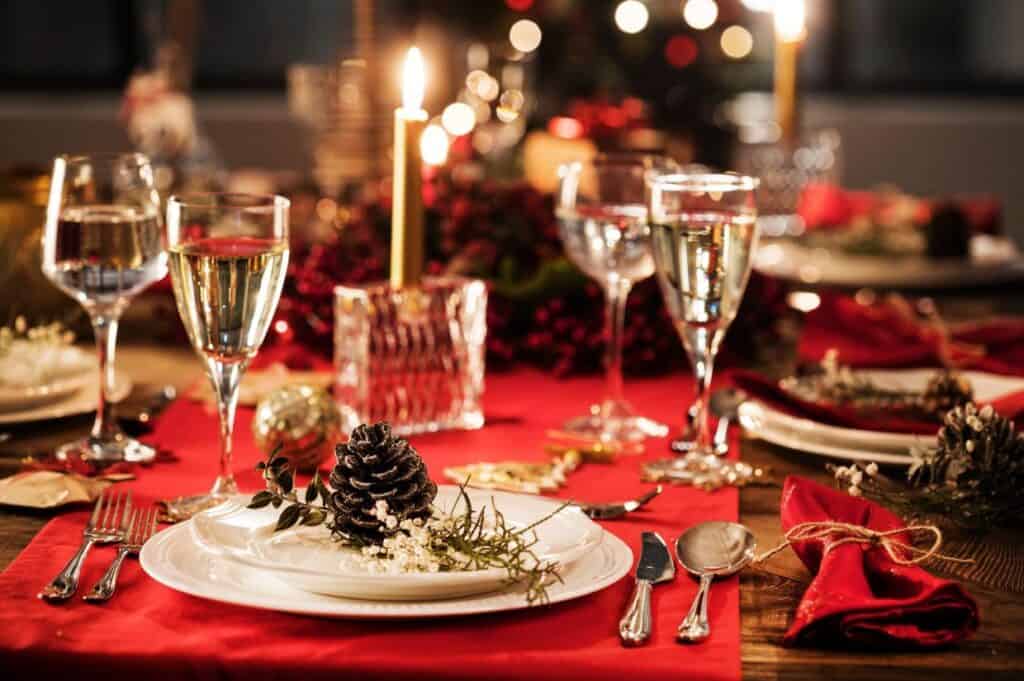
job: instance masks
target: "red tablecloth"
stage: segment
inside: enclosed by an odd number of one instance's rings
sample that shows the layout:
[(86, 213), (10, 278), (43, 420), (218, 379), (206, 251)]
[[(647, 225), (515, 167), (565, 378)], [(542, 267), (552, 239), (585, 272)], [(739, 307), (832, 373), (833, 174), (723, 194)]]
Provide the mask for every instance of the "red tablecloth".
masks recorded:
[[(77, 547), (87, 511), (63, 514), (48, 524), (0, 577), (0, 668), (3, 678), (204, 679), (399, 679), (625, 679), (739, 679), (740, 673), (738, 582), (734, 579), (716, 585), (709, 603), (714, 632), (704, 645), (685, 647), (674, 643), (674, 633), (697, 588), (681, 570), (674, 583), (655, 588), (655, 631), (647, 647), (624, 650), (617, 639), (617, 623), (632, 585), (628, 578), (597, 594), (571, 602), (513, 613), (440, 620), (369, 622), (324, 620), (217, 604), (174, 592), (149, 580), (134, 560), (124, 566), (119, 594), (105, 606), (88, 605), (79, 599), (55, 607), (34, 597), (39, 588), (57, 572)], [(580, 412), (601, 390), (599, 379), (584, 379), (560, 382), (537, 372), (526, 371), (488, 377), (487, 427), (474, 433), (451, 432), (412, 439), (437, 477), (445, 464), (485, 460), (540, 459), (545, 430)], [(215, 419), (196, 404), (180, 401), (167, 410), (149, 440), (174, 452), (180, 460), (143, 470), (131, 486), (138, 504), (206, 488), (215, 476), (217, 443)], [(654, 529), (671, 541), (690, 524), (709, 519), (736, 520), (738, 495), (733, 489), (710, 494), (687, 488), (671, 488), (651, 504), (649, 511), (603, 525), (638, 550), (640, 531)], [(645, 456), (625, 458), (611, 466), (588, 464), (572, 475), (561, 495), (592, 500), (612, 500), (636, 493), (647, 487), (639, 481), (639, 461), (665, 455), (665, 442), (652, 440)], [(692, 397), (692, 381), (683, 375), (652, 381), (631, 382), (627, 390), (635, 405), (649, 415), (676, 424)], [(242, 489), (253, 490), (260, 484), (251, 466), (258, 460), (249, 431), (251, 412), (240, 409), (236, 431), (237, 468)], [(83, 573), (83, 590), (99, 577), (114, 552), (107, 546), (93, 551)]]

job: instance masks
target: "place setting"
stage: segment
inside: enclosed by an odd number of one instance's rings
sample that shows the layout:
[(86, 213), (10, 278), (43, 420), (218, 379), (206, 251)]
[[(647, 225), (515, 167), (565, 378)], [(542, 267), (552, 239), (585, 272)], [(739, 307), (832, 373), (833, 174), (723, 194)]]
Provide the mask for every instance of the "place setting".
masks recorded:
[[(0, 303), (0, 664), (12, 678), (457, 679), (610, 681), (634, 676), (716, 680), (908, 677), (1014, 678), (1024, 663), (1015, 623), (1024, 612), (1019, 491), (1024, 482), (1024, 317), (1011, 289), (1022, 273), (1013, 217), (1020, 210), (998, 171), (920, 175), (930, 156), (903, 160), (901, 135), (929, 135), (936, 153), (958, 154), (963, 140), (932, 131), (916, 97), (856, 104), (832, 96), (892, 87), (863, 68), (865, 55), (905, 65), (900, 86), (924, 87), (922, 35), (943, 35), (965, 65), (993, 38), (992, 16), (964, 7), (941, 14), (923, 6), (840, 14), (837, 2), (722, 0), (580, 2), (402, 5), (362, 1), (262, 7), (254, 14), (201, 1), (71, 17), (95, 43), (63, 82), (123, 87), (119, 100), (87, 107), (70, 91), (57, 138), (24, 120), (13, 160), (0, 153), (0, 288), (14, 294)], [(862, 139), (880, 119), (895, 129), (865, 152)], [(64, 25), (48, 25), (48, 36), (81, 47)], [(28, 11), (10, 20), (29, 35), (37, 18)], [(122, 55), (110, 78), (96, 56)], [(37, 79), (60, 64), (39, 61)]]

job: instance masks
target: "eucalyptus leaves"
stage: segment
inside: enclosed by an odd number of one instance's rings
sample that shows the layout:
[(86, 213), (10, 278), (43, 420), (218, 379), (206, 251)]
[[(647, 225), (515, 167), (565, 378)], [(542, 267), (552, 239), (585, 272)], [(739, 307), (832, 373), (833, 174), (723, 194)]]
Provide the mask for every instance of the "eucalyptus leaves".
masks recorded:
[(266, 461), (257, 463), (257, 469), (262, 472), (267, 489), (256, 493), (248, 506), (255, 509), (271, 506), (278, 508), (287, 503), (278, 518), (275, 531), (286, 529), (293, 526), (297, 523), (310, 526), (320, 525), (332, 517), (333, 513), (326, 503), (330, 496), (330, 492), (317, 471), (305, 489), (302, 500), (299, 499), (294, 488), (294, 474), (288, 459), (277, 454), (278, 450), (274, 450)]

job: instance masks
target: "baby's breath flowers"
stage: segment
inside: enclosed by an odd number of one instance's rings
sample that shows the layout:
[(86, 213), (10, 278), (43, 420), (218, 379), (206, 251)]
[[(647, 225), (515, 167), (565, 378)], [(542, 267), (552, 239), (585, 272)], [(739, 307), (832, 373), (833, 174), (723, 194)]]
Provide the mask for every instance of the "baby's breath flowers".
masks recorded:
[(989, 405), (979, 408), (973, 402), (949, 410), (938, 433), (938, 447), (918, 446), (911, 451), (913, 461), (907, 472), (907, 485), (900, 484), (881, 474), (876, 463), (828, 466), (837, 483), (852, 495), (870, 497), (909, 515), (931, 515), (945, 517), (958, 526), (977, 529), (1018, 523), (1024, 520), (1024, 497), (1019, 493), (1024, 487), (1024, 436), (1016, 432), (1012, 421), (1001, 416)]

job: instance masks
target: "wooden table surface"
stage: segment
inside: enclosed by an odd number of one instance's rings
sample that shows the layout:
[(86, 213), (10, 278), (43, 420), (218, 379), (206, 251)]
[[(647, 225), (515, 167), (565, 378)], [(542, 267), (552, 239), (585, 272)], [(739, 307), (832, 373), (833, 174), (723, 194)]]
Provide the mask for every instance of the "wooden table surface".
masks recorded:
[[(979, 602), (982, 614), (980, 631), (971, 639), (950, 650), (927, 653), (890, 653), (878, 654), (784, 648), (778, 645), (810, 576), (791, 552), (784, 552), (771, 560), (770, 573), (746, 571), (741, 578), (743, 678), (748, 679), (846, 679), (899, 681), (917, 679), (931, 681), (944, 671), (963, 679), (1024, 679), (1024, 594), (997, 591), (969, 583), (969, 589)], [(182, 390), (201, 376), (201, 366), (188, 349), (127, 345), (118, 349), (118, 364), (134, 378), (138, 388), (122, 407), (129, 411), (135, 396), (169, 383)], [(780, 487), (750, 487), (741, 492), (740, 513), (742, 521), (752, 529), (763, 547), (773, 546), (781, 539), (778, 516)], [(742, 441), (742, 459), (771, 467), (777, 480), (792, 473), (826, 481), (821, 459), (794, 453), (752, 440)], [(51, 447), (89, 429), (90, 416), (47, 425), (45, 430), (0, 428), (15, 433), (14, 441), (0, 445), (0, 463), (12, 456)], [(0, 570), (9, 563), (51, 516), (0, 508)]]

